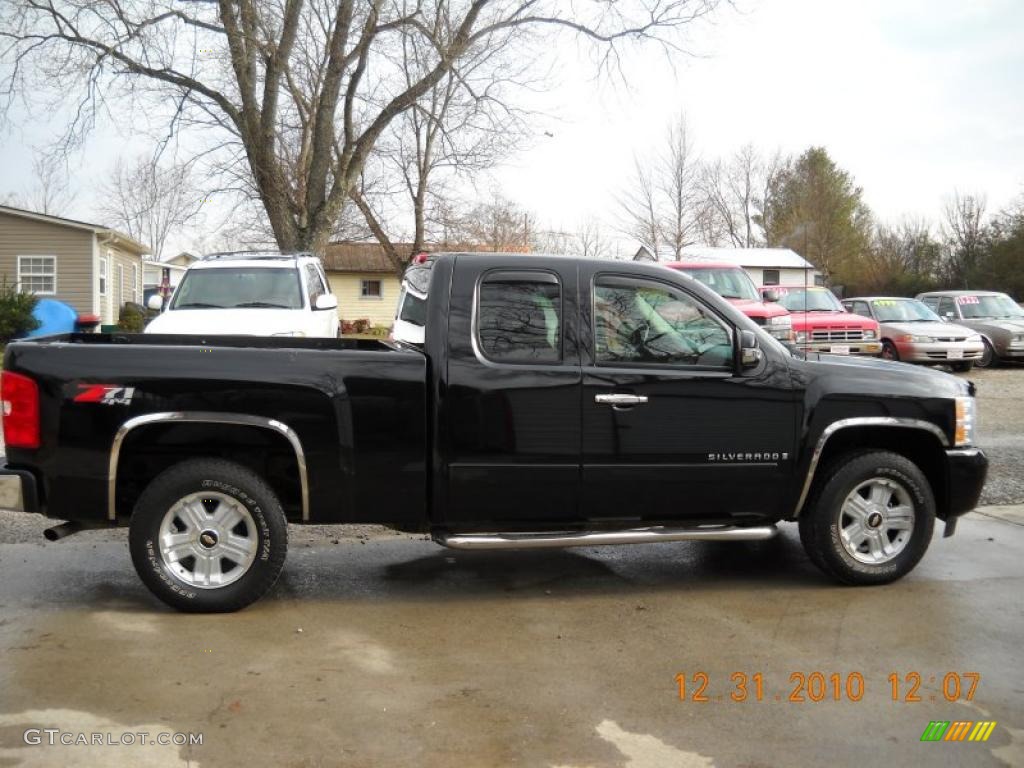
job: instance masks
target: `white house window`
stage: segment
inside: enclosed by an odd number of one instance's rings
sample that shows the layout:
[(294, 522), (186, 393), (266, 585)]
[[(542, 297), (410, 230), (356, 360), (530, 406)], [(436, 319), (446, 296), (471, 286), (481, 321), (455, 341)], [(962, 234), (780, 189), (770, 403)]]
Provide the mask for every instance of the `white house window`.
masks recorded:
[(365, 279), (361, 281), (361, 290), (360, 294), (361, 298), (368, 298), (377, 299), (382, 298), (382, 281), (378, 279)]
[(17, 265), (17, 279), (22, 291), (28, 293), (43, 295), (52, 295), (56, 293), (56, 256), (18, 256)]
[(108, 259), (105, 257), (101, 257), (99, 261), (99, 294), (104, 297), (107, 293), (108, 265)]
[(775, 286), (780, 285), (780, 269), (763, 269), (763, 286)]

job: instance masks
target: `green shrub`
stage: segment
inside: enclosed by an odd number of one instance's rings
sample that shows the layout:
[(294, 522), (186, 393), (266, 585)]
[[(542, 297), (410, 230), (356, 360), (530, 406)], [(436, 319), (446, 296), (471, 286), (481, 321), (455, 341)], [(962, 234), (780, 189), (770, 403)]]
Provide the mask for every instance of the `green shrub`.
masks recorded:
[(118, 325), (118, 331), (128, 333), (142, 333), (145, 327), (146, 323), (145, 311), (141, 306), (133, 303), (126, 303), (120, 310)]
[(5, 344), (13, 338), (27, 333), (39, 327), (39, 322), (32, 314), (38, 299), (33, 295), (23, 293), (17, 289), (16, 285), (9, 284), (4, 277), (0, 282), (0, 343)]

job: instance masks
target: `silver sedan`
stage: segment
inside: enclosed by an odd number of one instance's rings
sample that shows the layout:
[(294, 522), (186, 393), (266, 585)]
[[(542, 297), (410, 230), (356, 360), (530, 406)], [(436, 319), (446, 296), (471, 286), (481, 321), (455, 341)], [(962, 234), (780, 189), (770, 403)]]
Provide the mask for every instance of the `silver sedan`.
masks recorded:
[(842, 301), (844, 306), (851, 312), (875, 319), (879, 323), (883, 344), (882, 357), (893, 360), (929, 364), (947, 364), (959, 371), (967, 371), (982, 358), (984, 347), (982, 336), (969, 328), (944, 321), (919, 300), (897, 297), (856, 297)]

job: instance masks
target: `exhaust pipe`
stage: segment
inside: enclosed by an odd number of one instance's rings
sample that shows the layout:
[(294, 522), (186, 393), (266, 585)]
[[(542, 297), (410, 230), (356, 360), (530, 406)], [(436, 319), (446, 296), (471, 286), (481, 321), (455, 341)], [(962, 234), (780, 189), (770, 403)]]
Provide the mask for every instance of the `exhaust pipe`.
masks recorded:
[(456, 549), (520, 549), (553, 548), (680, 541), (753, 541), (770, 539), (778, 533), (775, 525), (752, 527), (711, 526), (686, 529), (657, 527), (616, 531), (602, 531), (574, 533), (515, 533), (493, 534), (463, 534), (440, 532), (432, 536), (435, 542), (446, 547)]
[(83, 530), (83, 526), (80, 522), (70, 521), (47, 529), (43, 532), (44, 538), (49, 541), (54, 542)]

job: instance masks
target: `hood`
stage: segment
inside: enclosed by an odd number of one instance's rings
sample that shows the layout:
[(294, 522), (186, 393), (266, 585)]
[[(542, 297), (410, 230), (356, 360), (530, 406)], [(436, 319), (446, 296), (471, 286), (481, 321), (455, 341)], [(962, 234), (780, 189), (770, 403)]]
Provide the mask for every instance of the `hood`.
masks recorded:
[(842, 328), (853, 329), (870, 329), (878, 326), (874, 320), (858, 315), (841, 311), (827, 312), (809, 312), (791, 311), (794, 329), (819, 328), (838, 329)]
[(1004, 331), (1008, 333), (1024, 333), (1024, 318), (1020, 319), (981, 319), (961, 320), (962, 324), (971, 328), (988, 332), (995, 330)]
[(880, 358), (833, 355), (822, 353), (807, 353), (803, 360), (797, 359), (796, 366), (807, 365), (832, 379), (833, 385), (856, 395), (890, 394), (928, 398), (941, 397), (954, 397), (967, 394), (973, 390), (973, 384), (950, 374), (929, 367), (885, 360)]
[(248, 335), (267, 336), (302, 331), (302, 310), (262, 308), (246, 308), (242, 309), (188, 309), (167, 311), (152, 320), (145, 328), (145, 333), (199, 335)]
[(943, 337), (964, 338), (977, 335), (976, 331), (958, 324), (930, 321), (932, 322), (881, 322), (880, 324), (886, 333), (897, 334), (923, 335), (935, 337)]
[(786, 309), (775, 303), (769, 302), (761, 302), (749, 299), (735, 298), (727, 298), (726, 300), (746, 315), (750, 317), (760, 317), (767, 318), (788, 315), (789, 313)]

